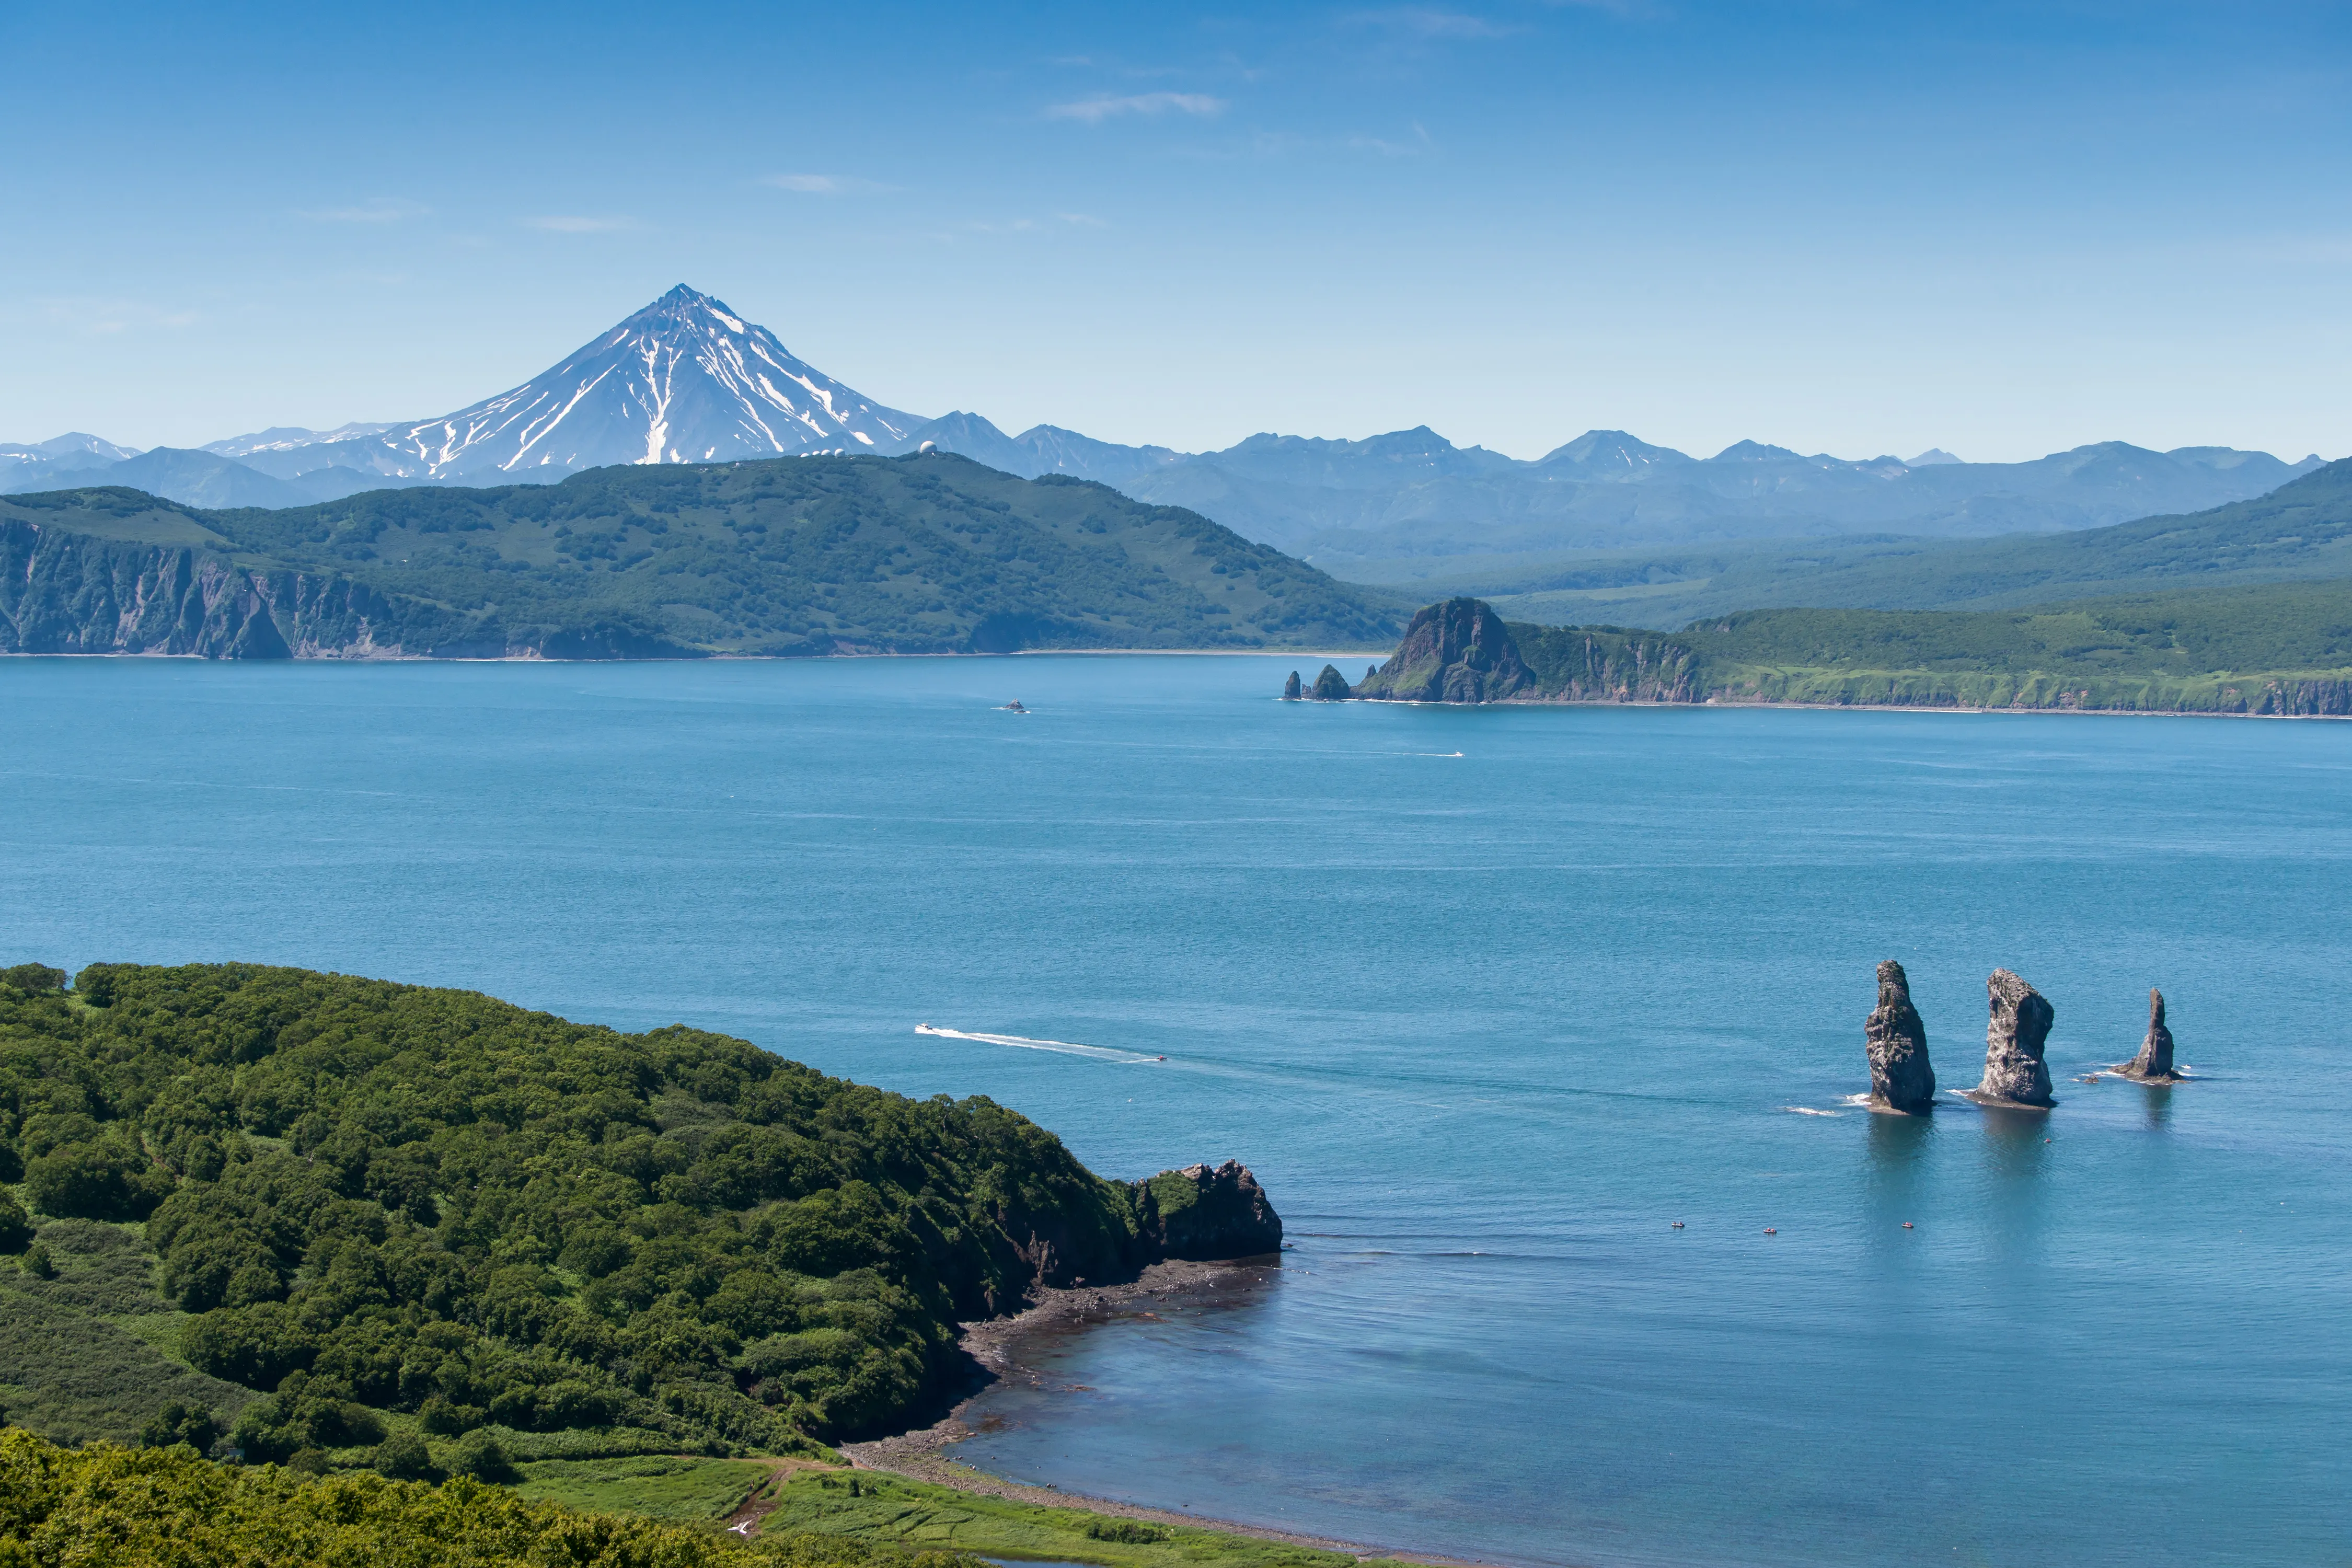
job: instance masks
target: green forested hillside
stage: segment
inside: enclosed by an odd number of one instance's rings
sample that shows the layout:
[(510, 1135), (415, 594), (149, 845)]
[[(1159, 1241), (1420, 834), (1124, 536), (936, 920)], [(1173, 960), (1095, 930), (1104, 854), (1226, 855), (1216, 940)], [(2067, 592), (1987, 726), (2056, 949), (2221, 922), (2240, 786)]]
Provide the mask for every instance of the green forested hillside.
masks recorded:
[(2011, 613), (1831, 609), (1761, 610), (1707, 619), (1670, 633), (1608, 626), (1550, 626), (1502, 623), (1490, 607), (1470, 598), (1446, 601), (1420, 611), (1391, 662), (1359, 689), (1377, 699), (1604, 702), (1750, 701), (1893, 705), (2056, 708), (2338, 716), (2352, 714), (2352, 580), (2084, 600)]
[(2352, 458), (2328, 465), (2262, 497), (2189, 515), (2153, 517), (2104, 528), (1955, 542), (1917, 539), (1821, 540), (1778, 545), (1738, 545), (1641, 554), (1615, 552), (1528, 563), (1502, 575), (1456, 583), (1433, 577), (1420, 589), (1481, 593), (1515, 621), (1612, 622), (1660, 628), (1768, 605), (2008, 610), (2056, 602), (2273, 583), (2352, 578)]
[(461, 993), (283, 969), (223, 964), (165, 968), (93, 964), (65, 992), (60, 973), (26, 965), (0, 977), (0, 1304), (13, 1331), (0, 1345), (0, 1400), (22, 1421), (64, 1439), (134, 1438), (167, 1401), (228, 1429), (249, 1458), (363, 1461), (391, 1444), (394, 1474), (433, 1468), (495, 1475), (515, 1460), (635, 1452), (778, 1452), (899, 1423), (944, 1386), (955, 1321), (1013, 1308), (1033, 1282), (1100, 1279), (1144, 1260), (1150, 1190), (1097, 1179), (1045, 1131), (984, 1099), (913, 1100), (816, 1073), (742, 1042), (679, 1026), (627, 1036)]
[(241, 657), (386, 655), (608, 657), (1124, 647), (1371, 647), (1394, 636), (1394, 608), (1379, 591), (1356, 589), (1188, 511), (1139, 504), (1102, 486), (1053, 476), (1027, 481), (942, 452), (903, 458), (830, 458), (591, 470), (552, 486), (389, 489), (287, 510), (193, 511), (132, 491), (97, 489), (0, 499), (0, 652), (204, 652)]

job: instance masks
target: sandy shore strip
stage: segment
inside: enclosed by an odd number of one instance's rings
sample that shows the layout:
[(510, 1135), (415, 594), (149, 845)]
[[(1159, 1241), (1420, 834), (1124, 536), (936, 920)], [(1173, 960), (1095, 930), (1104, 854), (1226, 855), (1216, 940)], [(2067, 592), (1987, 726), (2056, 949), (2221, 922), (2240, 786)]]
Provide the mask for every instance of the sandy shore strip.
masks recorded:
[[(961, 1327), (960, 1342), (994, 1381), (1020, 1380), (1042, 1385), (1047, 1379), (1024, 1360), (1024, 1349), (1040, 1341), (1114, 1319), (1262, 1289), (1280, 1272), (1274, 1261), (1213, 1263), (1172, 1261), (1150, 1266), (1136, 1280), (1118, 1285), (1043, 1290), (1034, 1305), (1016, 1316), (967, 1323)], [(1467, 1561), (1405, 1549), (1344, 1541), (1202, 1515), (1159, 1509), (1008, 1480), (947, 1457), (949, 1447), (976, 1433), (965, 1419), (977, 1393), (932, 1426), (872, 1441), (841, 1445), (838, 1449), (855, 1467), (893, 1473), (910, 1479), (1034, 1506), (1068, 1508), (1157, 1523), (1210, 1530), (1324, 1551), (1461, 1568), (1475, 1568)]]

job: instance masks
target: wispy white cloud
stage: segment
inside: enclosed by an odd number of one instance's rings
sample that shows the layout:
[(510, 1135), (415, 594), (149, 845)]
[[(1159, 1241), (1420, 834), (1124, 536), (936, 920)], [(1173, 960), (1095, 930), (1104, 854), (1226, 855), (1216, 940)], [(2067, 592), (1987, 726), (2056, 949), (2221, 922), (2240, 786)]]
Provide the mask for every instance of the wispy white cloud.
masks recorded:
[(310, 211), (306, 216), (316, 221), (378, 225), (394, 223), (428, 214), (432, 210), (424, 204), (404, 198), (388, 197), (372, 197), (357, 205)]
[(856, 176), (803, 173), (773, 174), (762, 177), (760, 183), (779, 189), (803, 194), (829, 195), (863, 192), (888, 192), (898, 188)]
[(1152, 117), (1172, 111), (1201, 117), (1214, 117), (1229, 106), (1225, 100), (1204, 94), (1171, 91), (1157, 91), (1132, 95), (1098, 95), (1081, 100), (1052, 106), (1045, 110), (1047, 118), (1076, 120), (1092, 125), (1115, 117), (1132, 115)]
[(1063, 223), (1076, 226), (1094, 227), (1110, 227), (1108, 221), (1091, 215), (1076, 213), (1062, 213), (1055, 215)]
[(625, 231), (640, 226), (635, 219), (624, 216), (531, 216), (521, 220), (526, 226), (547, 232), (568, 234), (587, 234)]

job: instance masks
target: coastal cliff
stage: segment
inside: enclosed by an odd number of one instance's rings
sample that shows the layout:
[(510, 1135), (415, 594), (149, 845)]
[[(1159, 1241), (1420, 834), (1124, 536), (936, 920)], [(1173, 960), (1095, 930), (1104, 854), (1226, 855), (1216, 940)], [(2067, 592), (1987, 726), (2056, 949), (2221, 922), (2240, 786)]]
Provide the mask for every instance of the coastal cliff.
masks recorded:
[(1163, 1173), (1136, 1185), (1135, 1195), (1139, 1237), (1156, 1258), (1202, 1261), (1214, 1261), (1273, 1254), (1282, 1249), (1283, 1224), (1251, 1171), (1232, 1160), (1213, 1168), (1203, 1163)]
[[(1666, 633), (1606, 626), (1554, 627), (1506, 622), (1482, 600), (1454, 598), (1418, 611), (1393, 657), (1348, 694), (1360, 699), (1477, 704), (1501, 702), (1768, 705), (2192, 713), (2300, 717), (2352, 717), (2352, 586), (2330, 601), (2319, 584), (2278, 590), (2280, 602), (2223, 600), (2222, 625), (2188, 628), (2188, 612), (2149, 615), (2137, 604), (2107, 615), (2093, 605), (2018, 615), (1792, 610), (1748, 612)], [(2225, 660), (2257, 669), (2208, 668)]]
[(614, 619), (598, 617), (579, 625), (511, 625), (494, 608), (465, 613), (421, 599), (388, 595), (339, 574), (266, 564), (237, 555), (227, 543), (188, 528), (188, 543), (116, 539), (7, 517), (0, 520), (0, 653), (59, 655), (122, 654), (231, 659), (343, 658), (636, 658), (688, 656), (691, 651)]

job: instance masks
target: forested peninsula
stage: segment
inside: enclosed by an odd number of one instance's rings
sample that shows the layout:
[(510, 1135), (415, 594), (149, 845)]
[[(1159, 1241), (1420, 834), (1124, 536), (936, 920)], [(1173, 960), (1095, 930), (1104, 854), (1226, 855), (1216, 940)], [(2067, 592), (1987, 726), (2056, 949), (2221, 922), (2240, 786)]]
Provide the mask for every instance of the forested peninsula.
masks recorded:
[(0, 653), (142, 653), (237, 658), (612, 658), (1016, 651), (1022, 649), (1389, 647), (1401, 626), (1400, 606), (1381, 591), (1354, 587), (1184, 510), (1140, 504), (1102, 485), (1053, 475), (1024, 480), (941, 451), (898, 458), (825, 457), (592, 469), (553, 485), (374, 490), (315, 507), (202, 510), (117, 487), (0, 498)]
[(1162, 1257), (1222, 1258), (1279, 1248), (1280, 1225), (1246, 1172), (1193, 1167), (1131, 1184), (1097, 1178), (1047, 1131), (985, 1098), (912, 1100), (818, 1073), (739, 1040), (677, 1026), (634, 1036), (525, 1010), (476, 994), (246, 964), (87, 966), (77, 976), (31, 963), (0, 973), (0, 1216), (1, 1400), (9, 1421), (55, 1441), (177, 1442), (308, 1468), (507, 1479), (523, 1461), (636, 1455), (790, 1454), (904, 1426), (963, 1387), (956, 1322), (1016, 1310), (1034, 1287), (1109, 1282)]
[(1711, 617), (1670, 634), (1614, 626), (1548, 626), (1505, 622), (1488, 604), (1469, 597), (1447, 600), (1419, 610), (1392, 657), (1351, 687), (1335, 668), (1292, 696), (1438, 702), (1742, 703), (2318, 716), (2352, 716), (2352, 581), (2286, 584), (2076, 601), (2013, 613), (1786, 609)]

